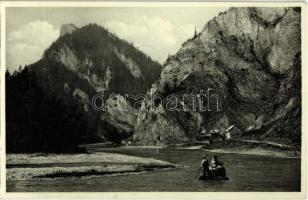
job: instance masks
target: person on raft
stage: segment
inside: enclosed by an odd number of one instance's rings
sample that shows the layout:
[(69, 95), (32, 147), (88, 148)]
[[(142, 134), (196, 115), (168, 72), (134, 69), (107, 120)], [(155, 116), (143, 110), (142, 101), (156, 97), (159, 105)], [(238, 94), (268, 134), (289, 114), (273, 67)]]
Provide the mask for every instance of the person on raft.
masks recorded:
[(203, 176), (208, 176), (209, 174), (209, 162), (206, 155), (204, 155), (201, 162), (201, 167), (203, 171)]
[(218, 159), (217, 155), (214, 155), (213, 160), (212, 158), (210, 169), (212, 172), (214, 176), (226, 176), (225, 168), (223, 167), (223, 163), (221, 163)]
[(211, 170), (214, 170), (222, 167), (224, 165), (222, 163), (218, 161), (218, 156), (216, 155), (215, 154), (211, 162)]

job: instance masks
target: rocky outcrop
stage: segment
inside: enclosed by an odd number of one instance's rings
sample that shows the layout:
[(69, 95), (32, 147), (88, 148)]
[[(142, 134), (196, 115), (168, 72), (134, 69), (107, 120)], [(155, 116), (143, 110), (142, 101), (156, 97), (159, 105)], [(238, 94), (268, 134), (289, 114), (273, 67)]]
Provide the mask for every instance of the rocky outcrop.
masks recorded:
[(64, 44), (63, 46), (58, 49), (57, 49), (48, 55), (50, 58), (55, 60), (55, 61), (60, 63), (67, 67), (70, 70), (75, 72), (79, 69), (80, 63), (78, 59), (75, 55), (73, 51), (66, 45)]
[(134, 144), (141, 145), (162, 145), (179, 143), (183, 142), (188, 141), (184, 131), (169, 117), (165, 110), (161, 106), (157, 108), (153, 104), (152, 98), (151, 94), (154, 94), (152, 89), (146, 96), (140, 109), (138, 113), (137, 123), (134, 128), (134, 134), (131, 139)]
[(116, 49), (115, 48), (115, 52), (118, 57), (125, 65), (132, 75), (136, 78), (141, 78), (145, 79), (144, 78), (138, 65), (131, 59), (126, 57), (125, 54), (124, 54), (120, 52)]
[[(201, 123), (190, 123), (190, 129), (184, 127), (187, 122), (196, 120), (194, 115), (185, 115), (181, 112), (172, 112), (166, 111), (168, 120), (173, 121), (175, 126), (183, 129), (187, 137), (194, 141), (193, 135), (197, 135), (203, 127), (208, 132), (213, 129), (225, 129), (234, 123), (241, 130), (243, 138), (250, 137), (257, 139), (266, 140), (282, 141), (286, 143), (300, 144), (300, 90), (300, 77), (301, 31), (300, 22), (301, 16), (300, 9), (294, 8), (254, 8), (232, 8), (209, 21), (197, 36), (186, 41), (175, 55), (169, 57), (164, 64), (164, 68), (161, 74), (161, 78), (155, 86), (157, 93), (165, 97), (171, 94), (179, 96), (186, 94), (199, 94), (200, 90), (206, 91), (210, 88), (219, 98), (221, 110), (217, 111), (196, 111), (203, 118)], [(169, 132), (169, 127), (163, 125), (155, 130), (149, 126), (150, 132)], [(188, 106), (192, 112), (192, 106), (188, 102)], [(191, 129), (196, 133), (191, 134)], [(166, 104), (161, 106), (165, 108)]]
[(60, 36), (64, 36), (64, 35), (73, 33), (74, 31), (78, 29), (78, 27), (77, 27), (73, 24), (63, 24), (62, 26), (61, 24), (60, 35)]
[(136, 109), (132, 107), (128, 101), (124, 97), (120, 95), (111, 95), (106, 102), (104, 111), (100, 116), (101, 122), (100, 124), (104, 137), (109, 140), (120, 142), (122, 139), (130, 137), (133, 133), (135, 125), (137, 120), (138, 114)]

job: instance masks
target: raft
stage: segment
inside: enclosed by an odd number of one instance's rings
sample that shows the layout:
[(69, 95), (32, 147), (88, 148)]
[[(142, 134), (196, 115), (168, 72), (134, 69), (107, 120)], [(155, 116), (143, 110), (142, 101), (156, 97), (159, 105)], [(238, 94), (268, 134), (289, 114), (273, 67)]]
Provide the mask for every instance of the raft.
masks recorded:
[(215, 177), (205, 176), (201, 176), (200, 175), (199, 180), (207, 181), (205, 180), (229, 180), (229, 178), (227, 177)]
[(226, 171), (224, 167), (223, 166), (218, 169), (214, 170), (209, 170), (207, 174), (208, 175), (204, 175), (204, 174), (199, 177), (199, 180), (229, 180), (229, 179), (226, 175)]

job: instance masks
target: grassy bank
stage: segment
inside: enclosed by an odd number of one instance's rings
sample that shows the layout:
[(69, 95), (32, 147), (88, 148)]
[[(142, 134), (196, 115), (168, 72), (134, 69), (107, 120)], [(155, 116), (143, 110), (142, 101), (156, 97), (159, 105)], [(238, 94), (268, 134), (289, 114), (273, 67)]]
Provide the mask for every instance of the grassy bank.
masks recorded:
[(73, 154), (75, 155), (66, 154), (7, 154), (7, 180), (27, 180), (35, 178), (49, 178), (72, 177), (78, 177), (96, 175), (115, 175), (131, 173), (138, 173), (152, 171), (158, 169), (174, 168), (178, 166), (171, 163), (154, 159), (131, 156), (112, 153), (95, 153), (91, 154)]

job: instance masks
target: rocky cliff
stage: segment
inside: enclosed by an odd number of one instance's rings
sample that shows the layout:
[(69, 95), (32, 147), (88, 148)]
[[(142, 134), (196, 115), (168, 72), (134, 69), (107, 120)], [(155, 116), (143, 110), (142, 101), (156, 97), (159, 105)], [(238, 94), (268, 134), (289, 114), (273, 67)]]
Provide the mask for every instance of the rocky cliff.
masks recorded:
[(176, 54), (169, 57), (165, 63), (160, 79), (153, 87), (156, 93), (166, 98), (171, 95), (181, 97), (186, 94), (199, 94), (201, 90), (210, 92), (216, 96), (208, 99), (212, 107), (206, 110), (194, 109), (190, 100), (184, 99), (177, 107), (184, 109), (182, 105), (186, 105), (184, 111), (170, 111), (164, 102), (161, 106), (163, 111), (159, 112), (145, 109), (139, 113), (142, 118), (136, 127), (134, 141), (156, 144), (162, 133), (170, 138), (176, 137), (185, 140), (195, 140), (203, 129), (208, 133), (212, 130), (223, 130), (233, 124), (241, 131), (240, 138), (250, 138), (280, 142), (296, 145), (301, 143), (301, 16), (301, 8), (231, 8), (208, 22), (197, 36), (187, 40)]

